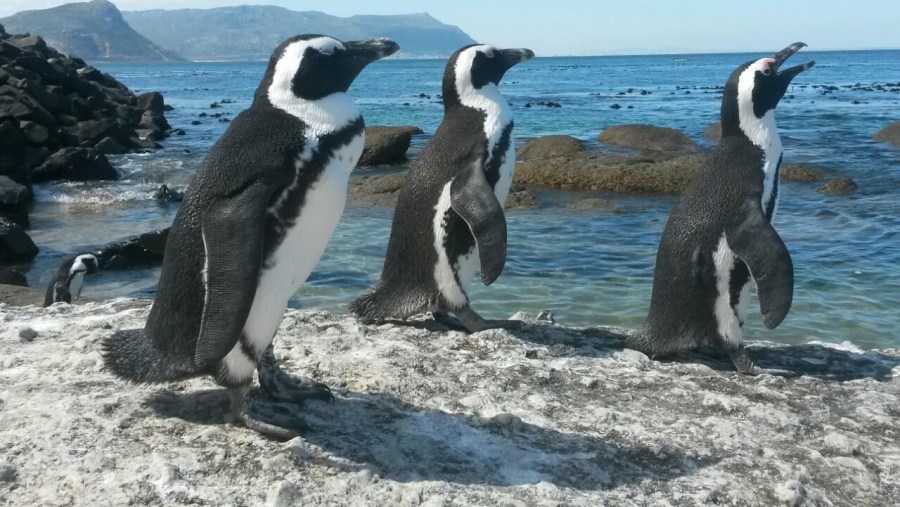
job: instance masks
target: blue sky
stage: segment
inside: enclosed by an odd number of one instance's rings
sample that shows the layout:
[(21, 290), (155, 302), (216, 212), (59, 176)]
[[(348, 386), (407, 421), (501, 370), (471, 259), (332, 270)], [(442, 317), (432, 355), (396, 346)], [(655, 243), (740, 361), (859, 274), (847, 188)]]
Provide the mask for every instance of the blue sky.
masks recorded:
[[(279, 5), (295, 10), (316, 10), (339, 16), (359, 14), (395, 14), (427, 12), (443, 22), (458, 26), (478, 41), (506, 47), (529, 47), (540, 56), (563, 55), (630, 54), (700, 52), (773, 51), (797, 40), (807, 42), (810, 50), (900, 48), (900, 1), (892, 0), (779, 0), (732, 1), (696, 0), (692, 1), (632, 0), (612, 2), (597, 0), (445, 0), (441, 1), (405, 0), (376, 1), (368, 0), (333, 0), (321, 2), (280, 0), (112, 0), (122, 10), (142, 10), (156, 8), (205, 8), (228, 5), (253, 4)], [(0, 17), (22, 10), (47, 8), (67, 2), (56, 0), (3, 0), (0, 4)]]

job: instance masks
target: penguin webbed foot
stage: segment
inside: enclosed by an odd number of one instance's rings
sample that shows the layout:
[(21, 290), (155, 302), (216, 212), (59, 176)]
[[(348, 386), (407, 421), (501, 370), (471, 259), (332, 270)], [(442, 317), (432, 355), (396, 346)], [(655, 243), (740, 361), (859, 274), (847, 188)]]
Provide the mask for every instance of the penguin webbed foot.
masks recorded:
[(740, 347), (734, 350), (729, 350), (728, 354), (738, 372), (745, 375), (756, 376), (766, 374), (784, 377), (796, 377), (800, 374), (787, 370), (764, 368), (760, 367), (752, 361), (742, 344)]
[(522, 328), (525, 322), (518, 320), (487, 320), (482, 317), (467, 305), (459, 310), (454, 310), (455, 315), (467, 332), (473, 333), (489, 329), (498, 329), (517, 330)]
[(329, 387), (325, 384), (308, 377), (288, 374), (278, 366), (271, 344), (257, 367), (261, 393), (270, 399), (279, 401), (290, 402), (301, 405), (308, 400), (334, 401), (334, 397)]
[(291, 406), (285, 403), (272, 403), (260, 399), (257, 390), (250, 391), (247, 386), (230, 389), (232, 400), (232, 410), (235, 424), (242, 425), (265, 436), (279, 440), (289, 440), (298, 436), (309, 428), (302, 421), (297, 418)]

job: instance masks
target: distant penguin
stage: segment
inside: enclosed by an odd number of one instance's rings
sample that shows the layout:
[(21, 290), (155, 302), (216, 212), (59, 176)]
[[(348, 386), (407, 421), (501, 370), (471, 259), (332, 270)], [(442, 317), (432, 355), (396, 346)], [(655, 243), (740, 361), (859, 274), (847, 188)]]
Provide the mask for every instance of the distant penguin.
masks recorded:
[(85, 254), (66, 259), (58, 268), (49, 283), (46, 291), (43, 307), (47, 307), (58, 302), (71, 303), (80, 296), (83, 287), (84, 275), (96, 273), (98, 269), (98, 259), (93, 255)]
[(507, 233), (503, 208), (512, 178), (515, 161), (512, 111), (497, 87), (505, 72), (514, 65), (532, 58), (535, 54), (527, 49), (499, 49), (489, 45), (475, 45), (462, 48), (450, 56), (443, 79), (444, 118), (431, 140), (413, 163), (397, 202), (382, 277), (374, 288), (351, 304), (350, 310), (366, 323), (401, 318), (432, 311), (437, 319), (448, 320), (451, 312), (468, 332), (505, 325), (509, 322), (488, 322), (469, 307), (468, 290), (475, 273), (480, 269), (482, 282), (487, 286), (497, 279), (506, 263)]
[(771, 57), (748, 62), (733, 72), (726, 83), (721, 108), (722, 139), (715, 151), (683, 194), (671, 214), (662, 236), (656, 263), (650, 310), (643, 329), (629, 340), (629, 346), (653, 357), (659, 357), (702, 346), (719, 346), (727, 352), (738, 371), (751, 374), (759, 372), (744, 350), (742, 328), (748, 311), (750, 278), (756, 282), (764, 324), (771, 329), (779, 325), (790, 310), (793, 292), (793, 266), (788, 250), (771, 223), (777, 206), (779, 168), (782, 158), (782, 148), (774, 118), (775, 108), (795, 76), (813, 66), (813, 61), (786, 69), (781, 68), (784, 62), (806, 44), (797, 42)]
[[(397, 43), (385, 38), (345, 43), (326, 35), (303, 35), (288, 39), (275, 49), (250, 107), (238, 115), (208, 154), (186, 194), (168, 235), (158, 290), (144, 330), (121, 330), (103, 342), (105, 365), (118, 376), (137, 382), (163, 382), (208, 374), (231, 391), (235, 421), (275, 438), (293, 438), (299, 422), (289, 415), (291, 408), (307, 399), (333, 399), (328, 387), (311, 379), (287, 375), (276, 364), (272, 343), (290, 297), (303, 284), (322, 254), (342, 214), (346, 199), (349, 175), (361, 154), (364, 142), (364, 121), (346, 90), (367, 64), (398, 51)], [(258, 370), (261, 400), (248, 394), (253, 377)], [(271, 402), (289, 402), (288, 409)]]
[(162, 184), (154, 193), (154, 197), (159, 203), (164, 204), (171, 202), (179, 202), (182, 200), (183, 196), (178, 192), (169, 188), (166, 184)]

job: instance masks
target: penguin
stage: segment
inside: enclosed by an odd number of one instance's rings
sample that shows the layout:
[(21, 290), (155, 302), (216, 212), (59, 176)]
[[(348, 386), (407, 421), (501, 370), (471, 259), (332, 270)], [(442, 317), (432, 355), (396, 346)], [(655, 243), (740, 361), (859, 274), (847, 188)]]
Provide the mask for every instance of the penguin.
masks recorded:
[(513, 66), (533, 58), (534, 53), (527, 49), (500, 49), (490, 45), (470, 45), (457, 50), (448, 60), (442, 82), (444, 117), (433, 137), (413, 163), (398, 198), (381, 278), (372, 289), (350, 304), (350, 311), (363, 322), (376, 322), (430, 312), (439, 320), (472, 332), (492, 327), (512, 327), (516, 321), (487, 321), (469, 307), (468, 290), (475, 273), (480, 269), (482, 282), (488, 286), (497, 279), (506, 263), (507, 233), (503, 207), (511, 184), (515, 161), (512, 111), (498, 87), (505, 72)]
[(94, 255), (84, 254), (66, 259), (58, 268), (49, 283), (46, 292), (43, 307), (47, 307), (58, 302), (71, 303), (80, 296), (83, 287), (84, 275), (97, 273), (98, 267), (98, 260)]
[(154, 193), (154, 198), (158, 203), (163, 204), (167, 204), (171, 202), (180, 202), (183, 198), (182, 194), (176, 191), (169, 188), (166, 184), (162, 184)]
[(761, 373), (744, 350), (742, 327), (748, 313), (751, 277), (756, 284), (763, 321), (769, 330), (778, 327), (790, 310), (793, 294), (793, 264), (786, 246), (771, 223), (777, 209), (779, 168), (782, 160), (782, 147), (775, 123), (775, 109), (792, 79), (815, 64), (813, 60), (784, 70), (783, 63), (806, 44), (797, 41), (771, 57), (752, 61), (739, 66), (727, 79), (721, 106), (722, 140), (693, 181), (685, 190), (671, 213), (661, 238), (656, 261), (649, 313), (643, 327), (628, 339), (628, 346), (656, 358), (703, 346), (720, 347), (727, 352), (737, 371), (748, 374)]
[[(144, 328), (118, 331), (103, 341), (104, 364), (114, 375), (136, 382), (163, 382), (208, 375), (230, 391), (234, 422), (279, 440), (293, 438), (302, 426), (289, 409), (310, 399), (333, 400), (329, 387), (313, 380), (284, 373), (276, 362), (272, 343), (289, 299), (304, 282), (322, 254), (344, 210), (350, 173), (363, 151), (365, 122), (346, 90), (368, 63), (395, 53), (400, 47), (387, 37), (346, 43), (325, 35), (299, 35), (286, 40), (275, 49), (249, 108), (239, 114), (206, 156), (185, 196), (169, 232), (157, 292)], [(255, 371), (259, 379), (259, 390), (249, 392)]]

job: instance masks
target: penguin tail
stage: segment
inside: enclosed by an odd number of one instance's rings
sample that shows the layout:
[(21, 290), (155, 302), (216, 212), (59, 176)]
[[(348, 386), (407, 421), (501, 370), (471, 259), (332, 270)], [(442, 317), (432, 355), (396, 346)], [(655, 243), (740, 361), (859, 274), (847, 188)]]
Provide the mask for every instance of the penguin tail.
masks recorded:
[(156, 348), (143, 329), (129, 329), (118, 331), (103, 340), (101, 354), (104, 362), (105, 368), (118, 377), (138, 383), (149, 383), (179, 380), (196, 376), (196, 369), (193, 365), (181, 364), (185, 361), (173, 360)]

